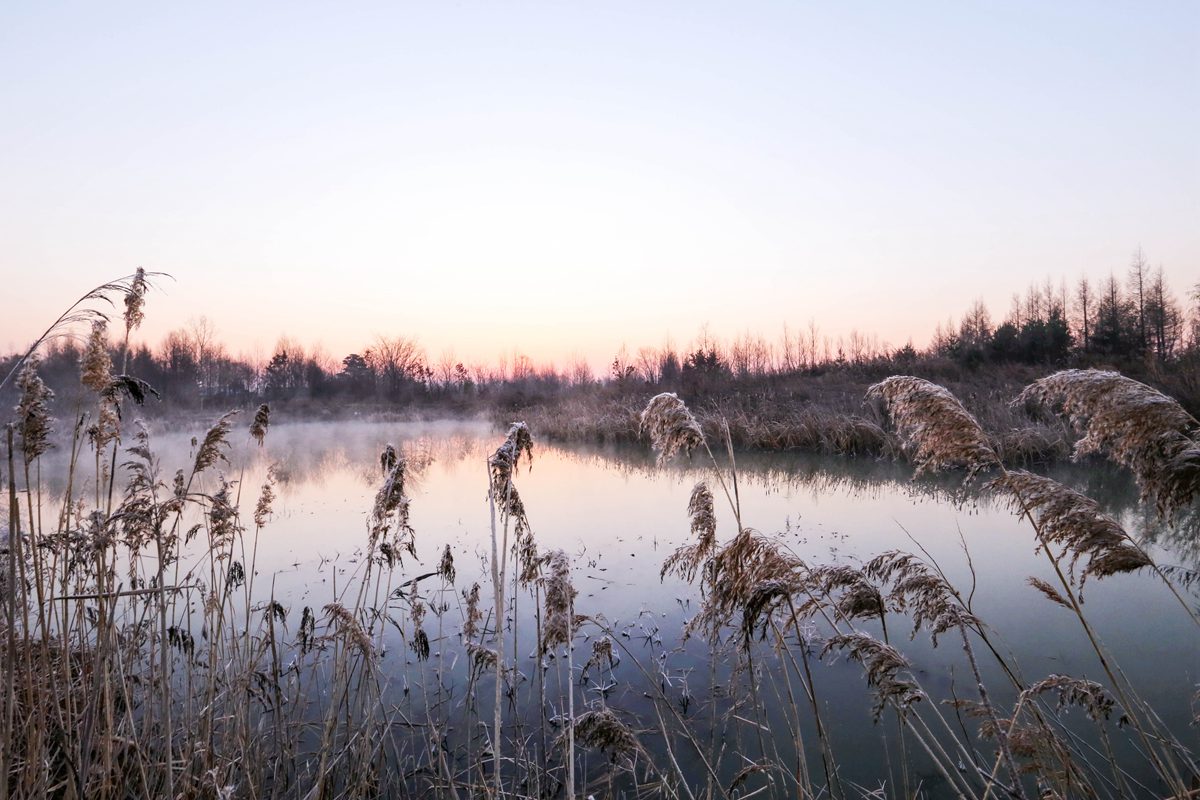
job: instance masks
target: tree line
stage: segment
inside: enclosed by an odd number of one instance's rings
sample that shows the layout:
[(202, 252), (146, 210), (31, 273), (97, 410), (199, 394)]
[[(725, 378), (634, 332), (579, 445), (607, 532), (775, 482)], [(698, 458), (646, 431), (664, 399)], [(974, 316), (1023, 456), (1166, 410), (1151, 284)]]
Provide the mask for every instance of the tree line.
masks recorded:
[[(813, 320), (799, 329), (787, 325), (775, 340), (749, 332), (722, 342), (704, 329), (682, 349), (668, 341), (659, 347), (619, 348), (606, 373), (598, 374), (581, 358), (566, 366), (539, 365), (519, 352), (490, 364), (467, 363), (448, 351), (432, 360), (413, 336), (378, 336), (368, 346), (336, 360), (319, 347), (307, 349), (293, 338), (282, 337), (265, 360), (232, 355), (218, 339), (214, 326), (203, 317), (168, 333), (156, 347), (143, 342), (130, 350), (128, 373), (152, 385), (167, 406), (178, 408), (248, 404), (261, 401), (398, 405), (444, 404), (513, 406), (582, 388), (602, 386), (614, 393), (663, 385), (691, 394), (731, 387), (750, 379), (861, 369), (908, 371), (920, 365), (949, 364), (968, 371), (1001, 364), (1060, 366), (1112, 365), (1137, 376), (1179, 368), (1200, 375), (1200, 282), (1178, 298), (1168, 285), (1161, 268), (1152, 269), (1139, 248), (1122, 278), (1113, 273), (1097, 283), (1084, 276), (1072, 285), (1048, 281), (1014, 295), (1006, 316), (997, 324), (983, 301), (974, 302), (956, 324), (952, 319), (937, 326), (928, 346), (919, 350), (910, 342), (895, 349), (874, 335), (852, 331), (847, 337), (825, 337)], [(79, 343), (69, 338), (50, 343), (42, 355), (42, 377), (61, 395), (72, 396), (78, 385)], [(18, 356), (10, 354), (0, 364), (6, 371)]]

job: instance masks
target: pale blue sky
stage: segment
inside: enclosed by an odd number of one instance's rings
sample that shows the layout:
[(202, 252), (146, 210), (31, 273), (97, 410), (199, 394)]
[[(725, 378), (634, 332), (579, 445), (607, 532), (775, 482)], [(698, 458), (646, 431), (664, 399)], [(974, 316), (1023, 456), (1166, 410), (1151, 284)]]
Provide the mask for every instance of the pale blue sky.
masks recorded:
[(150, 305), (146, 333), (152, 338), (203, 313), (235, 348), (269, 350), (279, 333), (322, 344), (338, 358), (380, 333), (416, 335), (434, 357), (450, 346), (466, 358), (488, 359), (517, 347), (535, 358), (609, 360), (619, 344), (687, 343), (703, 323), (723, 337), (749, 328), (771, 336), (814, 319), (828, 335), (869, 330), (894, 343), (926, 341), (934, 326), (981, 296), (1000, 317), (1012, 292), (1050, 277), (1121, 273), (1139, 244), (1180, 290), (1200, 277), (1200, 3), (600, 3), (252, 4), (6, 4), (0, 18), (0, 257), (11, 299), (0, 322), (0, 349), (22, 345), (80, 290), (140, 266), (176, 275)]

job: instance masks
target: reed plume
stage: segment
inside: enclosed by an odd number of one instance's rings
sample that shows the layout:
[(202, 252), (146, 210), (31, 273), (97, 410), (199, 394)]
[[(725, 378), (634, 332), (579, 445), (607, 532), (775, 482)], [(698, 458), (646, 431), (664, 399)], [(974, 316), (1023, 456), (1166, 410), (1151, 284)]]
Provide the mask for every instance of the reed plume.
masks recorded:
[(976, 628), (980, 622), (959, 600), (952, 586), (918, 557), (901, 551), (891, 550), (878, 555), (866, 565), (864, 572), (889, 590), (888, 598), (897, 610), (910, 612), (913, 623), (912, 637), (921, 629), (927, 629), (935, 647), (941, 634), (953, 629)]
[[(849, 620), (874, 617), (881, 618), (885, 611), (884, 599), (878, 588), (868, 580), (863, 571), (848, 565), (821, 565), (810, 569), (805, 576), (804, 581), (810, 595), (827, 599), (838, 617)], [(799, 608), (806, 613), (815, 600), (810, 600)]]
[[(582, 713), (575, 721), (573, 728), (575, 739), (585, 746), (600, 750), (614, 759), (643, 752), (642, 747), (633, 731), (607, 707), (600, 707)], [(566, 746), (567, 732), (565, 731), (559, 736), (559, 746)]]
[(762, 624), (761, 636), (765, 637), (771, 615), (779, 605), (786, 601), (803, 589), (803, 583), (797, 575), (784, 578), (769, 578), (760, 581), (752, 587), (746, 596), (742, 606), (742, 634), (743, 644), (748, 650), (761, 620)]
[(238, 518), (238, 510), (231, 492), (232, 485), (222, 477), (219, 482), (219, 488), (210, 498), (210, 507), (208, 512), (210, 541), (219, 558), (228, 557), (227, 549), (233, 542), (240, 529)]
[(605, 663), (611, 671), (620, 662), (620, 658), (615, 653), (612, 639), (606, 635), (592, 641), (592, 653), (588, 660), (583, 664), (580, 679), (581, 684), (586, 682), (590, 670), (594, 667), (599, 667)]
[(142, 267), (138, 267), (133, 277), (129, 281), (124, 293), (124, 304), (125, 308), (124, 319), (126, 326), (126, 335), (141, 325), (144, 319), (145, 296), (148, 290), (147, 274)]
[(101, 404), (96, 423), (88, 427), (86, 432), (94, 447), (98, 451), (104, 448), (109, 443), (118, 439), (120, 434), (120, 420), (119, 405), (105, 401)]
[(700, 612), (686, 625), (685, 634), (701, 629), (711, 638), (716, 639), (722, 626), (728, 624), (739, 611), (746, 615), (746, 608), (762, 602), (763, 589), (768, 586), (775, 595), (798, 588), (800, 575), (805, 564), (798, 558), (782, 549), (777, 542), (748, 527), (719, 550), (706, 562), (703, 582), (704, 600)]
[(16, 359), (9, 371), (0, 382), (0, 390), (17, 374), (44, 343), (59, 338), (76, 336), (73, 330), (76, 326), (100, 320), (108, 321), (107, 315), (100, 311), (87, 305), (94, 302), (103, 302), (113, 304), (109, 294), (121, 293), (126, 294), (136, 285), (140, 287), (138, 297), (143, 297), (148, 286), (148, 278), (166, 275), (163, 273), (146, 273), (140, 267), (136, 274), (102, 284), (88, 291), (67, 308), (29, 347), (20, 358)]
[(1092, 721), (1108, 720), (1117, 704), (1102, 685), (1090, 680), (1055, 674), (1053, 674), (1026, 688), (1022, 694), (1022, 699), (1027, 699), (1038, 695), (1054, 692), (1057, 696), (1057, 710), (1061, 711), (1069, 706), (1081, 707)]
[(453, 555), (449, 544), (446, 544), (439, 562), (438, 573), (442, 580), (448, 583), (453, 583), (456, 577), (456, 573)]
[(892, 376), (868, 388), (867, 399), (879, 398), (884, 402), (903, 442), (917, 468), (916, 474), (948, 468), (966, 468), (968, 481), (981, 470), (998, 465), (1000, 461), (979, 423), (948, 390), (934, 383), (911, 376)]
[(425, 604), (418, 598), (413, 598), (410, 607), (410, 618), (414, 625), (414, 632), (409, 644), (419, 661), (427, 661), (430, 656), (430, 642), (427, 634), (423, 628), (423, 621), (426, 614)]
[(372, 548), (378, 547), (379, 553), (390, 566), (403, 549), (415, 558), (415, 534), (409, 522), (410, 500), (405, 493), (407, 461), (401, 456), (395, 462), (376, 495), (371, 516), (370, 541)]
[(385, 447), (380, 456), (380, 465), (382, 473), (386, 475), (395, 465), (398, 457), (396, 449), (390, 442)]
[(713, 495), (705, 482), (695, 484), (690, 497), (687, 510), (691, 524), (691, 532), (695, 542), (680, 547), (664, 561), (660, 571), (660, 579), (669, 574), (674, 574), (690, 583), (694, 581), (698, 569), (712, 557), (716, 549), (716, 520), (714, 510)]
[(260, 447), (262, 446), (270, 423), (270, 410), (268, 405), (264, 403), (260, 405), (256, 411), (249, 429), (250, 434)]
[(1056, 411), (1065, 415), (1076, 429), (1084, 434), (1074, 447), (1074, 458), (1100, 453), (1132, 471), (1138, 484), (1143, 500), (1153, 501), (1160, 516), (1169, 517), (1192, 502), (1200, 492), (1200, 424), (1173, 399), (1144, 384), (1112, 371), (1075, 369), (1058, 372), (1030, 384), (1013, 403), (1028, 407)]
[(499, 659), (498, 651), (468, 640), (466, 647), (472, 667), (478, 674), (498, 667)]
[(333, 603), (325, 606), (324, 610), (339, 633), (364, 656), (371, 656), (374, 649), (370, 638), (356, 616), (341, 603)]
[(544, 653), (557, 645), (570, 646), (574, 621), (574, 602), (577, 592), (571, 583), (569, 558), (562, 549), (550, 552), (547, 562), (550, 573), (545, 582), (545, 596), (546, 618), (541, 646)]
[(539, 578), (541, 567), (547, 558), (539, 553), (536, 542), (531, 531), (527, 530), (517, 543), (517, 556), (520, 569), (518, 580), (520, 584), (527, 586), (535, 582)]
[(17, 420), (16, 425), (20, 439), (22, 454), (27, 465), (50, 448), (49, 437), (53, 429), (48, 404), (54, 397), (54, 392), (48, 388), (37, 371), (41, 361), (34, 353), (26, 361), (18, 376), (17, 387), (20, 393), (19, 403), (16, 407)]
[(1061, 593), (1045, 580), (1035, 577), (1028, 577), (1027, 583), (1041, 593), (1045, 598), (1058, 605), (1071, 611), (1072, 607), (1070, 603)]
[(913, 704), (926, 698), (925, 694), (910, 677), (906, 677), (903, 673), (911, 674), (911, 665), (898, 650), (864, 633), (836, 634), (827, 643), (822, 652), (823, 656), (833, 651), (843, 651), (865, 668), (868, 685), (874, 689), (873, 715), (877, 723), (889, 702), (902, 713), (909, 710)]
[(193, 473), (197, 475), (220, 461), (228, 461), (225, 451), (229, 446), (228, 438), (232, 425), (233, 417), (239, 412), (230, 411), (219, 418), (215, 424), (207, 431), (197, 450), (194, 462)]
[(273, 488), (275, 481), (273, 468), (268, 470), (267, 480), (263, 483), (253, 516), (257, 528), (263, 528), (271, 515), (275, 494)]
[(91, 331), (80, 359), (81, 384), (100, 395), (108, 390), (113, 379), (112, 372), (112, 361), (109, 353), (107, 337), (107, 322), (101, 318), (92, 321)]
[(1142, 549), (1136, 546), (1119, 523), (1101, 510), (1096, 501), (1049, 478), (1020, 470), (1011, 470), (991, 482), (990, 486), (1008, 494), (1016, 511), (1033, 515), (1044, 545), (1055, 544), (1063, 547), (1070, 555), (1069, 568), (1073, 572), (1080, 558), (1087, 558), (1080, 575), (1082, 583), (1090, 574), (1099, 577), (1136, 570), (1153, 564)]
[(684, 402), (675, 393), (661, 393), (652, 398), (640, 414), (640, 431), (649, 435), (654, 449), (658, 452), (658, 462), (660, 466), (664, 464), (679, 451), (689, 455), (694, 449), (704, 444), (704, 436), (699, 424)]
[(483, 615), (479, 608), (480, 600), (480, 584), (475, 582), (468, 593), (464, 591), (467, 603), (464, 623), (462, 631), (464, 637), (468, 642), (478, 636), (480, 624), (483, 620)]
[(488, 460), (491, 479), (492, 494), (503, 518), (513, 520), (515, 533), (519, 536), (528, 529), (528, 520), (523, 502), (513, 482), (513, 477), (524, 454), (531, 463), (533, 456), (533, 443), (531, 433), (524, 422), (513, 422), (505, 440)]

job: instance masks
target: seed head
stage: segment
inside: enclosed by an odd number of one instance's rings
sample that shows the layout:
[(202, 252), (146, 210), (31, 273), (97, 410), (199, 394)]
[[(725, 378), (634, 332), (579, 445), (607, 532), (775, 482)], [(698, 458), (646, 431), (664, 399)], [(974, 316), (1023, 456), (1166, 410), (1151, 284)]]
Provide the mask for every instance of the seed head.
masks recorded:
[(483, 619), (483, 615), (479, 608), (480, 602), (480, 586), (476, 581), (473, 585), (469, 593), (465, 593), (467, 602), (465, 619), (462, 634), (469, 642), (476, 637), (479, 631), (479, 626)]
[(1008, 495), (1011, 504), (1017, 512), (1031, 514), (1043, 545), (1053, 544), (1063, 547), (1070, 555), (1069, 569), (1073, 572), (1078, 562), (1085, 558), (1085, 565), (1081, 573), (1081, 583), (1090, 575), (1099, 577), (1136, 570), (1151, 565), (1151, 560), (1132, 540), (1117, 520), (1102, 511), (1096, 501), (1052, 479), (1021, 470), (1011, 470), (989, 484)]
[(138, 267), (133, 278), (126, 291), (124, 300), (125, 308), (124, 318), (127, 333), (139, 327), (144, 319), (145, 296), (148, 288), (145, 271), (142, 267)]
[(1028, 386), (1014, 402), (1028, 407), (1059, 411), (1084, 435), (1075, 446), (1074, 456), (1078, 458), (1091, 454), (1102, 454), (1133, 472), (1144, 500), (1153, 501), (1160, 516), (1169, 517), (1191, 503), (1200, 493), (1200, 424), (1173, 399), (1144, 384), (1113, 372), (1088, 369), (1062, 371), (1041, 379)]
[(546, 580), (545, 602), (546, 606), (546, 619), (541, 651), (545, 652), (559, 644), (570, 646), (574, 616), (574, 600), (577, 594), (571, 583), (569, 558), (561, 548), (549, 554), (548, 563), (550, 574)]
[(194, 462), (193, 473), (199, 473), (212, 466), (219, 461), (228, 461), (224, 451), (229, 447), (228, 437), (232, 424), (232, 419), (238, 412), (233, 410), (223, 415), (206, 433), (203, 441), (199, 443)]
[(261, 404), (255, 414), (249, 430), (250, 434), (261, 448), (263, 444), (269, 425), (270, 410), (268, 404)]
[(455, 579), (456, 573), (454, 563), (454, 558), (449, 544), (445, 544), (439, 565), (438, 572), (443, 581), (447, 583), (453, 583)]
[(107, 335), (107, 321), (98, 318), (92, 321), (92, 328), (80, 361), (81, 381), (84, 386), (99, 394), (106, 392), (113, 380), (112, 371), (112, 363), (108, 348)]
[(688, 510), (694, 541), (677, 549), (664, 563), (660, 571), (660, 579), (669, 574), (675, 574), (690, 583), (694, 581), (698, 569), (711, 558), (716, 548), (716, 525), (713, 496), (706, 483), (702, 482), (696, 484), (689, 499)]
[(254, 514), (254, 520), (257, 527), (260, 528), (264, 527), (270, 516), (275, 495), (273, 488), (275, 482), (274, 467), (268, 469), (268, 476), (261, 489), (260, 496), (257, 502)]
[(27, 360), (18, 376), (17, 385), (20, 395), (19, 403), (16, 407), (17, 427), (25, 463), (29, 464), (49, 448), (49, 436), (52, 431), (52, 420), (49, 414), (48, 403), (54, 398), (54, 394), (41, 379), (38, 373), (40, 359), (34, 353)]
[(947, 389), (934, 383), (911, 376), (893, 376), (868, 388), (867, 399), (878, 398), (885, 403), (902, 440), (916, 466), (918, 475), (927, 471), (959, 467), (967, 469), (967, 481), (983, 469), (999, 464), (999, 460), (980, 424)]
[(500, 511), (502, 518), (511, 519), (514, 523), (514, 530), (518, 537), (528, 529), (528, 520), (523, 502), (513, 482), (513, 478), (523, 454), (531, 461), (533, 443), (529, 429), (524, 422), (516, 422), (511, 425), (505, 440), (490, 458), (488, 462), (491, 475), (491, 490), (493, 499)]
[[(624, 723), (607, 707), (600, 707), (580, 714), (574, 722), (574, 733), (576, 741), (584, 746), (598, 749), (614, 758), (632, 755), (643, 751), (633, 731)], [(565, 732), (559, 735), (557, 745), (567, 746), (567, 737)]]
[(866, 634), (855, 633), (834, 636), (830, 639), (823, 650), (823, 655), (835, 650), (846, 651), (850, 658), (861, 663), (866, 671), (868, 685), (875, 689), (874, 716), (877, 723), (889, 701), (902, 713), (926, 696), (913, 680), (901, 673), (907, 673), (911, 677), (911, 665), (896, 649)]
[(653, 448), (659, 453), (658, 460), (659, 465), (665, 464), (672, 456), (681, 451), (689, 455), (696, 448), (704, 444), (704, 436), (699, 424), (684, 402), (675, 393), (661, 393), (650, 400), (640, 416), (640, 430), (650, 436)]

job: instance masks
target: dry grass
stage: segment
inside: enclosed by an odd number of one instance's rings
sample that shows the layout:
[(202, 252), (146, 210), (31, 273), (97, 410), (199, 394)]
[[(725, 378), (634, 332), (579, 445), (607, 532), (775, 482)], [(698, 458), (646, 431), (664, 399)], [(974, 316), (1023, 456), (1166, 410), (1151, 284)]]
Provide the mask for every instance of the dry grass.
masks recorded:
[(1067, 370), (1039, 379), (1026, 388), (1015, 402), (1028, 407), (1061, 412), (1084, 436), (1075, 444), (1074, 454), (1076, 458), (1092, 454), (1103, 454), (1132, 471), (1146, 500), (1152, 500), (1161, 516), (1169, 516), (1188, 506), (1200, 493), (1200, 424), (1174, 400), (1146, 385), (1113, 372), (1093, 370)]
[(640, 429), (650, 437), (653, 447), (657, 452), (660, 465), (665, 463), (678, 453), (689, 454), (704, 443), (704, 435), (697, 420), (679, 397), (673, 393), (662, 393), (652, 398), (640, 415)]
[(867, 399), (879, 399), (884, 402), (895, 426), (920, 475), (923, 471), (965, 467), (968, 480), (978, 472), (998, 465), (1000, 461), (988, 437), (978, 422), (949, 391), (924, 379), (908, 376), (893, 376), (871, 386), (867, 392)]
[[(95, 417), (74, 427), (62, 515), (38, 517), (45, 490), (37, 476), (52, 426), (35, 356), (25, 360), (4, 479), (8, 500), (0, 713), (0, 792), (4, 797), (247, 798), (663, 796), (683, 798), (924, 796), (909, 768), (936, 770), (949, 794), (964, 797), (1185, 795), (1198, 773), (1190, 751), (1139, 697), (1104, 644), (1094, 637), (1101, 681), (1055, 673), (1028, 684), (991, 640), (988, 625), (930, 557), (889, 550), (864, 564), (807, 564), (772, 537), (743, 524), (734, 443), (756, 423), (709, 424), (676, 396), (662, 393), (628, 423), (649, 433), (660, 460), (703, 451), (716, 483), (697, 483), (686, 506), (690, 541), (664, 559), (661, 573), (697, 583), (700, 603), (685, 632), (701, 631), (710, 649), (708, 694), (694, 699), (696, 678), (678, 674), (652, 614), (641, 626), (647, 651), (630, 651), (630, 632), (578, 614), (568, 553), (540, 550), (514, 479), (533, 446), (528, 426), (516, 423), (487, 462), (487, 491), (494, 508), (491, 608), (485, 608), (479, 583), (460, 591), (452, 551), (442, 547), (434, 573), (406, 575), (399, 554), (417, 554), (406, 487), (414, 462), (389, 444), (358, 564), (319, 603), (288, 609), (256, 574), (257, 532), (271, 521), (276, 474), (270, 471), (244, 525), (238, 482), (226, 477), (234, 416), (221, 416), (198, 442), (187, 469), (163, 476), (146, 429), (122, 430), (121, 408), (134, 399), (105, 368), (100, 326), (81, 370), (95, 393)], [(1006, 450), (948, 390), (915, 378), (896, 377), (877, 383), (870, 395), (889, 412), (897, 438), (867, 420), (825, 435), (839, 450), (876, 438), (904, 446), (922, 468), (997, 472), (987, 489), (1007, 497), (1034, 528), (1061, 582), (1032, 581), (1049, 602), (1070, 610), (1093, 638), (1079, 593), (1084, 579), (1153, 565), (1137, 542), (1091, 499), (1042, 477), (1003, 466)], [(1186, 500), (1195, 425), (1162, 400), (1117, 379), (1079, 376), (1045, 382), (1025, 399), (1068, 408), (1089, 439), (1082, 452), (1106, 452), (1133, 470), (1176, 469), (1172, 476), (1138, 474), (1147, 497), (1168, 512)], [(874, 717), (896, 722), (876, 729), (896, 768), (880, 764), (880, 788), (865, 789), (845, 781), (831, 730), (849, 710), (831, 711), (817, 654), (845, 656), (863, 665)], [(945, 658), (973, 679), (979, 699), (942, 707), (888, 629), (900, 617), (934, 637), (958, 633), (963, 653)], [(126, 288), (126, 335), (142, 321), (146, 277), (138, 273)], [(244, 434), (266, 449), (270, 414), (264, 405)], [(388, 629), (397, 631), (416, 658), (387, 661)], [(977, 647), (1011, 683), (989, 688), (976, 656)], [(643, 693), (644, 720), (621, 705), (632, 691)], [(537, 625), (536, 644), (517, 642), (521, 619)], [(1088, 732), (1060, 720), (1071, 707), (1083, 710)], [(88, 424), (108, 431), (91, 438), (95, 474), (87, 475)], [(1105, 404), (1119, 404), (1140, 423), (1110, 419)], [(458, 689), (451, 664), (460, 656), (469, 686)], [(1153, 775), (1153, 787), (1130, 783), (1132, 768)], [(727, 459), (714, 459), (708, 441), (724, 441)], [(583, 643), (591, 657), (577, 665), (572, 651)], [(508, 581), (507, 559), (520, 562)]]
[(1017, 511), (1033, 514), (1044, 544), (1060, 546), (1066, 553), (1072, 571), (1081, 559), (1085, 562), (1081, 573), (1081, 581), (1092, 575), (1098, 577), (1137, 570), (1151, 565), (1151, 560), (1140, 547), (1136, 546), (1119, 523), (1101, 510), (1096, 501), (1051, 479), (1020, 470), (1011, 470), (992, 482), (991, 486), (1009, 496)]

